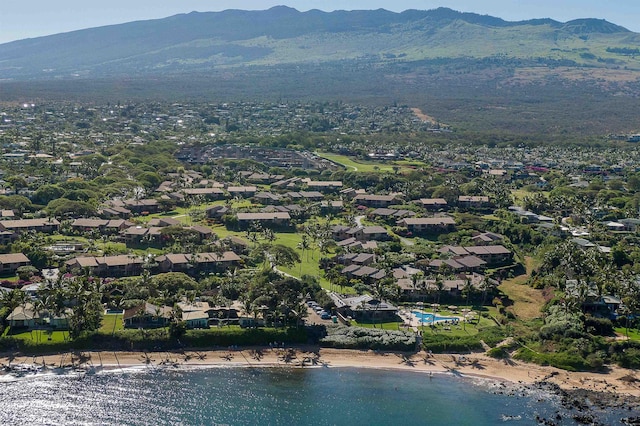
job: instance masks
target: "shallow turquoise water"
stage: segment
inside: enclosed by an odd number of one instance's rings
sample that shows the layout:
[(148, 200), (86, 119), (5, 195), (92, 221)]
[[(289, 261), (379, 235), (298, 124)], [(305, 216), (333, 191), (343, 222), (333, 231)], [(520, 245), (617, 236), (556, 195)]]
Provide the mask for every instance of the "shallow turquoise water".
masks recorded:
[(544, 394), (528, 393), (488, 381), (444, 375), (365, 369), (320, 368), (302, 369), (209, 368), (193, 370), (150, 370), (109, 372), (83, 377), (40, 375), (0, 384), (0, 425), (67, 425), (71, 424), (112, 425), (351, 425), (468, 425), (478, 426), (502, 424), (534, 425), (536, 414), (550, 419), (559, 409), (554, 397)]
[(457, 321), (458, 319), (459, 318), (453, 317), (443, 317), (429, 313), (424, 313), (417, 311), (412, 311), (412, 314), (416, 316), (421, 322), (426, 324), (440, 321)]

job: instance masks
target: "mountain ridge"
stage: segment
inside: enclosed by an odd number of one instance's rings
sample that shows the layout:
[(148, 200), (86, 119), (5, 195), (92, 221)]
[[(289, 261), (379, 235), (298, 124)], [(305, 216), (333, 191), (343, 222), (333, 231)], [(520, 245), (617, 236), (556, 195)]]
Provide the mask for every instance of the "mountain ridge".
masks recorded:
[(157, 19), (97, 27), (0, 44), (0, 80), (83, 78), (189, 72), (243, 66), (267, 66), (296, 63), (319, 63), (343, 60), (392, 61), (411, 61), (442, 57), (490, 57), (498, 55), (519, 58), (532, 58), (531, 49), (541, 58), (564, 59), (591, 66), (600, 66), (607, 61), (623, 66), (640, 67), (628, 57), (618, 57), (605, 49), (635, 47), (639, 36), (625, 28), (601, 19), (590, 18), (561, 22), (546, 18), (521, 21), (506, 21), (500, 18), (444, 8), (425, 10), (411, 9), (397, 13), (385, 9), (324, 12), (316, 9), (304, 12), (285, 6), (278, 6), (262, 11), (250, 11), (231, 9), (220, 12), (193, 12)]

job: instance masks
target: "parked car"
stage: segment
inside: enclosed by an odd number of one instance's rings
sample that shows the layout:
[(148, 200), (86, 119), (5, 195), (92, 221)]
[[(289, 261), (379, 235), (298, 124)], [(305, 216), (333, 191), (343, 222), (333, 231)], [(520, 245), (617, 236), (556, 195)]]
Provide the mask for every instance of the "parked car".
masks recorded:
[(325, 312), (324, 312), (320, 315), (321, 319), (326, 320), (331, 319), (331, 315), (329, 313)]

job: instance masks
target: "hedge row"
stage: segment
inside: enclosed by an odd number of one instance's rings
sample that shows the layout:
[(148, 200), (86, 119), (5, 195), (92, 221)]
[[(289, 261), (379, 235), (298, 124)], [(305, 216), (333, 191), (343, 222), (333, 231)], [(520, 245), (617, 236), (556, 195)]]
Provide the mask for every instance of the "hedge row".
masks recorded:
[(270, 328), (244, 329), (228, 328), (203, 330), (189, 330), (183, 337), (178, 340), (170, 338), (165, 329), (145, 330), (120, 330), (111, 335), (97, 333), (81, 337), (69, 342), (50, 342), (34, 343), (11, 337), (0, 337), (0, 351), (19, 351), (30, 354), (36, 354), (62, 352), (73, 350), (166, 350), (184, 348), (202, 348), (225, 347), (233, 345), (244, 346), (267, 345), (271, 342), (283, 342), (289, 344), (298, 344), (307, 343), (308, 337), (305, 329), (283, 328), (274, 329)]
[(346, 349), (363, 349), (382, 350), (413, 351), (416, 347), (416, 338), (414, 334), (409, 332), (356, 327), (339, 326), (327, 328), (328, 335), (320, 340), (321, 346)]

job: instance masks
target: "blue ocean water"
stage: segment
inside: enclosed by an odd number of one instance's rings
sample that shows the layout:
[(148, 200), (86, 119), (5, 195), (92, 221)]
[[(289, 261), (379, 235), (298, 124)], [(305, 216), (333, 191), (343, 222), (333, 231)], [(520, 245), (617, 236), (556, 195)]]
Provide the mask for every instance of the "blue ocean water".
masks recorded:
[[(189, 369), (128, 370), (81, 376), (58, 375), (36, 375), (13, 382), (0, 382), (0, 425), (7, 425), (351, 425), (469, 425), (478, 426), (503, 424), (536, 425), (536, 416), (553, 419), (560, 412), (564, 418), (556, 424), (575, 424), (560, 406), (555, 396), (502, 385), (496, 382), (445, 375), (353, 368), (312, 368), (304, 369), (227, 367), (223, 368)], [(604, 424), (620, 424), (612, 417)]]

